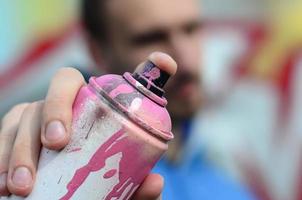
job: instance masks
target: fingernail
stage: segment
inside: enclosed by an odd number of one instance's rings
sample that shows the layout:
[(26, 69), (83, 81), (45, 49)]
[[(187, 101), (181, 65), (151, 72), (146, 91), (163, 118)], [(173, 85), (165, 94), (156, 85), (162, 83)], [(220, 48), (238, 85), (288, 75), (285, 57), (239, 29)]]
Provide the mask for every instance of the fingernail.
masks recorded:
[(4, 190), (6, 188), (7, 182), (7, 173), (2, 173), (0, 176), (0, 190)]
[(65, 136), (66, 132), (64, 127), (62, 123), (59, 121), (53, 121), (49, 123), (46, 129), (46, 131), (45, 136), (46, 140), (51, 141), (58, 141), (62, 140)]
[(33, 180), (32, 175), (28, 168), (24, 167), (18, 167), (14, 172), (12, 177), (12, 181), (15, 186), (23, 188), (27, 187), (31, 185)]

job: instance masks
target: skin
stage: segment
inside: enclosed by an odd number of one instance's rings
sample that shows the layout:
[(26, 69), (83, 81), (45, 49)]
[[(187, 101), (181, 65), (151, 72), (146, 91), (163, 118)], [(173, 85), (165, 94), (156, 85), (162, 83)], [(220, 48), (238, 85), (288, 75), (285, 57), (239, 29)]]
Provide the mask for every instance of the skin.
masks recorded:
[[(107, 6), (110, 21), (108, 29), (110, 37), (106, 43), (100, 44), (87, 33), (87, 43), (93, 58), (98, 66), (102, 66), (102, 72), (120, 74), (125, 71), (133, 71), (135, 66), (147, 58), (162, 67), (175, 72), (176, 65), (174, 61), (178, 62), (178, 71), (174, 79), (167, 85), (166, 90), (173, 92), (166, 95), (169, 101), (169, 108), (174, 124), (174, 132), (177, 132), (177, 122), (193, 115), (200, 106), (201, 101), (199, 73), (200, 60), (199, 33), (200, 27), (197, 0), (155, 0), (151, 1), (145, 0), (109, 0)], [(17, 105), (10, 110), (2, 120), (0, 134), (0, 195), (14, 194), (24, 196), (28, 195), (31, 191), (34, 183), (40, 149), (42, 145), (47, 148), (57, 150), (61, 149), (69, 142), (72, 116), (72, 105), (79, 89), (86, 84), (80, 72), (72, 68), (61, 68), (53, 78), (49, 87), (47, 97), (42, 101)], [(157, 174), (149, 174), (132, 199), (159, 199), (163, 186), (163, 178)], [(18, 179), (28, 177), (28, 181), (13, 181), (20, 166), (22, 172)], [(157, 50), (168, 54), (152, 53)], [(175, 59), (171, 59), (167, 54), (171, 55)], [(29, 169), (28, 173), (23, 169)]]

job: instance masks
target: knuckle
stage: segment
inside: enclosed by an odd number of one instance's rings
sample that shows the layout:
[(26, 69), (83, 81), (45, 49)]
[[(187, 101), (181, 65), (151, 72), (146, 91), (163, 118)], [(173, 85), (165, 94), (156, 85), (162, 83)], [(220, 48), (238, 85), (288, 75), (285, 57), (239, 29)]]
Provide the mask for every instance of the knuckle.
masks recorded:
[(15, 156), (21, 153), (22, 154), (26, 153), (24, 152), (28, 152), (28, 151), (31, 147), (31, 146), (28, 142), (20, 141), (19, 142), (15, 142), (12, 153), (13, 155), (14, 156)]
[[(28, 143), (30, 142), (20, 141), (16, 141), (12, 149), (10, 157), (10, 161), (13, 161), (11, 162), (20, 164), (25, 163), (29, 163), (26, 161), (28, 161), (32, 160), (31, 155), (31, 150), (32, 152), (31, 145)], [(28, 160), (29, 159), (31, 160)]]
[(27, 141), (28, 142), (23, 141), (19, 141), (15, 143), (13, 148), (11, 152), (9, 163), (11, 166), (11, 164), (15, 166), (20, 165), (28, 166), (30, 168), (35, 168), (35, 166), (38, 160), (38, 155), (39, 155), (36, 150), (37, 149), (33, 149), (32, 145)]
[(30, 103), (23, 103), (15, 106), (1, 119), (0, 128), (0, 141), (9, 141), (13, 138), (15, 137), (18, 126), (19, 126), (20, 120), (25, 110), (29, 104)]
[(31, 104), (33, 106), (37, 108), (38, 107), (40, 107), (44, 105), (44, 100), (39, 100), (41, 101), (36, 101)]
[(12, 111), (15, 111), (16, 112), (24, 110), (30, 103), (26, 102), (27, 103), (22, 103), (14, 106), (12, 109)]
[(49, 109), (45, 109), (43, 112), (43, 118), (45, 121), (56, 120), (62, 120), (64, 121), (70, 117), (70, 113), (67, 112), (61, 109), (52, 109), (54, 110)]
[(42, 114), (47, 115), (49, 113), (61, 113), (62, 115), (66, 114), (66, 110), (69, 109), (69, 105), (66, 99), (64, 99), (64, 97), (57, 96), (52, 98), (47, 101), (44, 107), (44, 113)]
[(43, 106), (43, 101), (37, 101), (35, 102), (34, 102), (28, 105), (25, 109), (23, 113), (23, 115), (35, 113), (34, 112)]
[(1, 153), (0, 156), (0, 171), (5, 170), (7, 170), (7, 168), (9, 164), (8, 161), (9, 163), (10, 154), (8, 153)]
[(61, 106), (65, 104), (67, 98), (66, 97), (66, 96), (59, 93), (52, 93), (52, 95), (48, 97), (45, 103), (45, 106), (46, 108), (52, 106)]
[(17, 131), (13, 128), (12, 128), (9, 130), (2, 128), (0, 131), (0, 145), (1, 143), (2, 147), (0, 147), (0, 152), (3, 147), (4, 149), (7, 144), (8, 143), (13, 142), (14, 138), (15, 139)]
[(13, 119), (19, 118), (16, 116), (21, 116), (22, 114), (29, 104), (30, 103), (21, 103), (23, 104), (19, 104), (12, 107), (10, 111), (6, 114), (4, 116), (1, 121), (2, 126), (2, 128), (4, 124), (8, 123)]
[(4, 143), (10, 142), (13, 138), (11, 137), (15, 135), (15, 134), (7, 132), (5, 132), (3, 131), (0, 135), (0, 141), (1, 143), (4, 142), (2, 143), (6, 142)]
[(65, 101), (67, 100), (62, 100), (60, 97), (56, 99), (52, 99), (48, 101), (47, 102), (44, 107), (43, 112), (43, 116), (44, 120), (46, 119), (47, 121), (51, 119), (68, 119), (72, 113), (68, 111), (72, 109), (68, 107)]
[(12, 147), (12, 145), (7, 144), (10, 139), (11, 142), (12, 138), (7, 135), (2, 134), (1, 136), (0, 134), (0, 142), (2, 143), (0, 149), (0, 174), (2, 170), (6, 170), (9, 163)]

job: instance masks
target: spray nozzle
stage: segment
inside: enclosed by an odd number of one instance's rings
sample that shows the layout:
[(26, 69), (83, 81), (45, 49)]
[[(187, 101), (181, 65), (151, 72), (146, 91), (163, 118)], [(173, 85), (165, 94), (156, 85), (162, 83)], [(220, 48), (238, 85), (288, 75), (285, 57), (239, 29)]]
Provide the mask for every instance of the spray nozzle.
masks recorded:
[(158, 67), (152, 62), (150, 61), (146, 61), (142, 66), (138, 67), (136, 71), (132, 74), (133, 78), (134, 78), (148, 89), (157, 95), (161, 97), (162, 97), (164, 93), (163, 89), (162, 89), (170, 77), (170, 75), (168, 72), (164, 71)]

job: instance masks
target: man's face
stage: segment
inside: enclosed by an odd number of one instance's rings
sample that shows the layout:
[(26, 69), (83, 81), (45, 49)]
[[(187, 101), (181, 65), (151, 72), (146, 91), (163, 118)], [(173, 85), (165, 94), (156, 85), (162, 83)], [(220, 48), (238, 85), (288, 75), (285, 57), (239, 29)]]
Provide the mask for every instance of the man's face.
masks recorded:
[(167, 53), (173, 57), (178, 64), (178, 71), (175, 77), (169, 81), (165, 89), (167, 90), (166, 96), (169, 101), (168, 108), (173, 118), (184, 118), (189, 117), (196, 112), (199, 107), (201, 102), (200, 73), (200, 58), (201, 54), (200, 49), (200, 21), (197, 0), (125, 0), (121, 1), (117, 0), (110, 0), (107, 5), (108, 12), (107, 14), (109, 21), (108, 33), (109, 37), (105, 54), (105, 62), (110, 68), (110, 73), (116, 73), (120, 74), (126, 71), (133, 71), (135, 66), (146, 58), (151, 52), (158, 51)]

